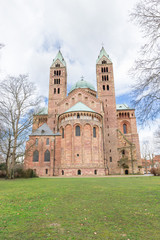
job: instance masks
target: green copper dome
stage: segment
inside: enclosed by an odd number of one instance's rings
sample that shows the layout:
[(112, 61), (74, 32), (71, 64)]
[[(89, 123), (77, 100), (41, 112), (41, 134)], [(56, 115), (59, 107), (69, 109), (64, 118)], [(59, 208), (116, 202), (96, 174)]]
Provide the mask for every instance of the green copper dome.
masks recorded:
[(95, 90), (94, 86), (90, 83), (82, 79), (83, 80), (80, 80), (73, 85), (70, 90), (70, 92), (71, 92), (76, 89), (79, 88), (88, 88), (94, 91), (95, 91)]

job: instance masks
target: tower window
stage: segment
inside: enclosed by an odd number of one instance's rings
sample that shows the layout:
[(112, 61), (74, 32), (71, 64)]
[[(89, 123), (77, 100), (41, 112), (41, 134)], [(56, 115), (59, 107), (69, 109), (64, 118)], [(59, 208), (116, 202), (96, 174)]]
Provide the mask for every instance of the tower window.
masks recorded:
[(56, 94), (56, 88), (54, 88), (54, 94)]
[(62, 170), (62, 175), (64, 175), (64, 170)]
[(36, 140), (35, 145), (38, 146), (38, 138), (36, 138)]
[(94, 174), (97, 175), (97, 170), (94, 170)]
[(105, 64), (108, 63), (104, 60), (103, 59), (102, 64)]
[(109, 76), (107, 74), (107, 82), (109, 80)]
[(96, 127), (93, 127), (93, 137), (97, 138), (96, 137)]
[(49, 138), (47, 138), (46, 141), (46, 145), (49, 145)]
[(110, 162), (112, 162), (112, 157), (110, 157)]
[(76, 130), (75, 134), (76, 136), (80, 136), (80, 126), (76, 126), (76, 127), (75, 131)]
[(126, 155), (125, 154), (125, 150), (123, 148), (122, 152), (122, 156)]
[(103, 85), (103, 90), (105, 90), (105, 85)]
[(62, 138), (64, 138), (64, 128), (62, 128)]
[(109, 85), (107, 85), (107, 90), (109, 90)]
[(123, 133), (126, 134), (127, 132), (127, 125), (125, 124), (123, 124)]
[(101, 68), (101, 72), (103, 72), (103, 68)]
[(108, 72), (108, 67), (106, 67), (106, 72)]
[(38, 162), (39, 160), (39, 153), (36, 149), (33, 153), (33, 162)]
[(59, 65), (58, 63), (54, 66), (59, 67), (60, 67), (60, 63)]
[(58, 88), (58, 94), (60, 94), (60, 88)]
[(45, 162), (49, 162), (50, 160), (50, 151), (48, 150), (46, 150), (44, 156), (44, 160)]
[(78, 175), (81, 175), (81, 170), (78, 170), (77, 174), (78, 172)]
[(48, 174), (48, 169), (45, 169), (46, 174)]
[(80, 118), (80, 116), (81, 115), (77, 114), (77, 118)]

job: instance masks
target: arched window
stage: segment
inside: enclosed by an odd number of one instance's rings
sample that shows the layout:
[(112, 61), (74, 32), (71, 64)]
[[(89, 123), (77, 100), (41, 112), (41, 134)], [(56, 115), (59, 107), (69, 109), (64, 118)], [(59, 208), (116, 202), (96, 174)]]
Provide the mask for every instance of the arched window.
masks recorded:
[(97, 170), (94, 170), (94, 174), (97, 175)]
[(38, 138), (36, 138), (36, 142), (35, 145), (38, 146)]
[(108, 67), (106, 67), (106, 72), (108, 72)]
[(81, 175), (81, 170), (78, 170), (77, 174), (80, 175)]
[(56, 94), (56, 88), (54, 88), (54, 94)]
[(105, 90), (105, 85), (103, 85), (103, 90)]
[(44, 160), (45, 162), (49, 162), (50, 160), (50, 151), (48, 150), (46, 150), (44, 156)]
[(80, 118), (79, 112), (77, 115), (77, 118)]
[(93, 127), (93, 137), (97, 138), (96, 137), (96, 127)]
[(112, 157), (110, 157), (110, 162), (112, 162)]
[(33, 153), (33, 162), (38, 162), (39, 160), (39, 154), (38, 150), (35, 150)]
[(64, 175), (64, 170), (62, 170), (62, 175)]
[(56, 67), (60, 67), (60, 64), (56, 64)]
[(80, 126), (76, 126), (76, 127), (75, 131), (76, 130), (75, 134), (76, 136), (80, 136)]
[(123, 148), (122, 152), (122, 156), (126, 155), (125, 154), (125, 150)]
[(60, 88), (58, 88), (58, 94), (60, 94)]
[(103, 68), (101, 68), (101, 72), (103, 72)]
[(47, 138), (46, 141), (46, 145), (49, 145), (49, 138)]
[(102, 64), (105, 64), (108, 63), (104, 60), (103, 59)]
[(107, 90), (109, 90), (109, 85), (107, 85)]
[(62, 128), (62, 138), (64, 138), (64, 128)]
[(123, 133), (126, 134), (127, 132), (127, 125), (125, 124), (123, 124)]
[(107, 82), (109, 79), (108, 74), (107, 76)]

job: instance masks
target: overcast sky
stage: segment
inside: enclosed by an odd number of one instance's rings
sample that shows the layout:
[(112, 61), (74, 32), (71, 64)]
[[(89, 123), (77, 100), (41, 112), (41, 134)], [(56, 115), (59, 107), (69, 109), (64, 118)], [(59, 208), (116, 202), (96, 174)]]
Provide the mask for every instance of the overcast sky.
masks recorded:
[[(114, 73), (117, 101), (129, 102), (129, 97), (130, 87), (133, 81), (128, 74), (128, 71), (132, 66), (135, 60), (138, 55), (138, 51), (143, 42), (139, 29), (129, 21), (129, 14), (137, 1), (135, 0), (48, 0), (29, 0), (25, 1), (19, 0), (0, 0), (0, 43), (4, 43), (5, 47), (0, 51), (0, 70), (1, 80), (7, 74), (15, 75), (28, 73), (31, 81), (35, 82), (38, 86), (40, 94), (48, 97), (49, 74), (50, 66), (60, 47), (67, 64), (68, 82), (68, 90), (72, 84), (80, 79), (82, 74), (87, 81), (92, 83), (96, 88), (96, 60), (103, 44), (106, 51), (112, 60), (114, 67)], [(152, 133), (153, 129), (149, 130), (144, 129), (140, 131), (140, 139), (145, 138), (152, 137)]]

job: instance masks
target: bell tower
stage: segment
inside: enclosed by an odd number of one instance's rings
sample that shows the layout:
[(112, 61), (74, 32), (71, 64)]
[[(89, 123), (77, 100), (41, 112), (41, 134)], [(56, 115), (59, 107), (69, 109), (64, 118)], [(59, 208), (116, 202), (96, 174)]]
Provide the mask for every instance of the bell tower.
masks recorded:
[(66, 97), (67, 93), (67, 74), (66, 63), (64, 59), (60, 50), (59, 50), (50, 68), (50, 72), (49, 91), (48, 110), (48, 125), (52, 130), (54, 133), (57, 132), (57, 128), (58, 106), (57, 106), (59, 102), (63, 100)]
[(110, 175), (111, 174), (118, 173), (119, 170), (117, 160), (118, 162), (118, 155), (117, 146), (118, 148), (117, 139), (117, 122), (116, 111), (115, 90), (114, 85), (113, 66), (112, 62), (105, 50), (103, 46), (96, 62), (97, 87), (97, 92), (99, 100), (101, 100), (103, 104), (103, 108), (104, 114), (103, 121), (104, 129), (103, 127), (104, 145), (104, 158), (105, 166), (108, 170)]

